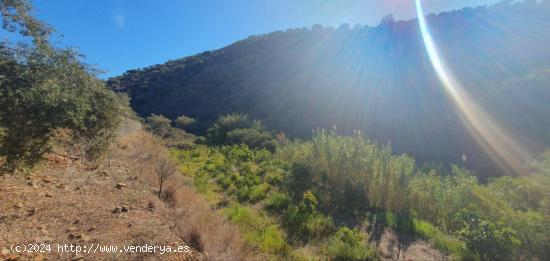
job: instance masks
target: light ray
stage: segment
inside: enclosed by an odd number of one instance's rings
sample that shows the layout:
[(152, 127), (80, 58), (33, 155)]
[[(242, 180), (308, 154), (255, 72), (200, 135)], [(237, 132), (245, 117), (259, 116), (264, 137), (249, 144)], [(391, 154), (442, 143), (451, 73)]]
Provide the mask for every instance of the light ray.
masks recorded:
[(458, 110), (460, 118), (467, 128), (470, 133), (497, 164), (508, 174), (520, 174), (524, 173), (524, 166), (526, 162), (530, 157), (530, 153), (501, 126), (500, 126), (477, 104), (472, 99), (458, 81), (456, 81), (440, 56), (436, 46), (432, 38), (422, 7), (421, 0), (415, 0), (418, 23), (426, 51), (433, 67), (447, 94)]

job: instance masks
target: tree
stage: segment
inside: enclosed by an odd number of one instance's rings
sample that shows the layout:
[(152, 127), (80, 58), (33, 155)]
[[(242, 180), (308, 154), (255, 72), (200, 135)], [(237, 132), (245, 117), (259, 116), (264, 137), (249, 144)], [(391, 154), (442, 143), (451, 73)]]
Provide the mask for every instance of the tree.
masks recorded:
[(2, 28), (7, 31), (12, 32), (18, 32), (21, 36), (30, 37), (36, 47), (46, 49), (50, 48), (48, 41), (49, 36), (54, 30), (52, 27), (33, 17), (33, 9), (30, 3), (26, 0), (0, 0), (0, 14), (2, 18)]
[(50, 150), (49, 142), (54, 130), (64, 128), (71, 131), (73, 140), (82, 144), (86, 155), (91, 159), (98, 158), (115, 135), (122, 116), (128, 107), (126, 101), (105, 87), (103, 82), (96, 77), (97, 71), (80, 61), (80, 57), (74, 50), (55, 48), (49, 44), (48, 37), (52, 29), (32, 16), (32, 9), (29, 3), (23, 0), (0, 1), (0, 11), (3, 21), (3, 29), (12, 32), (18, 31), (21, 35), (31, 37), (33, 44), (21, 42), (13, 43), (4, 42), (0, 44), (0, 126), (3, 134), (0, 138), (0, 156), (6, 156), (5, 168), (10, 171), (33, 166), (41, 160), (43, 155)]

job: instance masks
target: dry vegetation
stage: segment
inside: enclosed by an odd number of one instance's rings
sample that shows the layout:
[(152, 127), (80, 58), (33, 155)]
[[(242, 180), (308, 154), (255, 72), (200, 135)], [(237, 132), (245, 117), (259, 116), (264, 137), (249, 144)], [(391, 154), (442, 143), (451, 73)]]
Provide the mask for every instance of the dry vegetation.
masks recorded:
[[(177, 234), (196, 249), (201, 251), (207, 259), (216, 260), (234, 260), (253, 259), (252, 253), (243, 243), (236, 227), (230, 224), (209, 206), (212, 205), (193, 189), (189, 178), (182, 175), (174, 175), (169, 177), (162, 192), (161, 197), (174, 211), (173, 220)], [(133, 169), (139, 177), (152, 186), (159, 186), (159, 163), (165, 165), (169, 156), (166, 150), (157, 139), (147, 132), (140, 131), (128, 135), (119, 141), (120, 151), (112, 156), (123, 158), (125, 162), (135, 167)]]
[[(0, 207), (0, 259), (27, 260), (81, 260), (158, 260), (250, 260), (254, 258), (241, 241), (236, 228), (229, 224), (211, 208), (209, 203), (193, 190), (171, 161), (165, 147), (151, 135), (136, 128), (125, 128), (120, 138), (113, 145), (107, 157), (93, 168), (67, 151), (74, 151), (62, 144), (56, 147), (53, 153), (47, 156), (48, 160), (27, 175), (0, 175), (0, 196), (2, 200)], [(58, 253), (55, 248), (51, 253), (36, 253), (18, 254), (7, 251), (13, 243), (91, 244), (114, 245), (188, 245), (193, 248), (190, 254), (100, 254), (88, 255), (84, 254)], [(159, 170), (175, 171), (173, 175), (162, 175), (164, 186), (159, 198)]]

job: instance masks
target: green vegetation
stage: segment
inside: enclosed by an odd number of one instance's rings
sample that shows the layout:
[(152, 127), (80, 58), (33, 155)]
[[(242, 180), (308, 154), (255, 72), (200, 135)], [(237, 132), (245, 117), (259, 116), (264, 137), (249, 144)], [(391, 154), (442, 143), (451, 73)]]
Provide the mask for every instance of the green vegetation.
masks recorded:
[(326, 250), (326, 256), (331, 258), (333, 260), (371, 260), (375, 259), (375, 249), (367, 244), (367, 240), (363, 236), (357, 229), (350, 229), (347, 227), (341, 227), (338, 231), (330, 240), (328, 246)]
[[(454, 166), (448, 173), (437, 173), (438, 169), (419, 168), (413, 159), (405, 155), (393, 155), (389, 146), (382, 146), (367, 140), (357, 133), (352, 136), (340, 136), (320, 130), (311, 139), (280, 144), (274, 153), (264, 149), (252, 149), (244, 144), (213, 146), (198, 145), (186, 150), (173, 150), (174, 156), (179, 159), (185, 172), (194, 177), (197, 186), (205, 191), (223, 193), (228, 203), (221, 204), (232, 221), (246, 227), (252, 242), (264, 242), (256, 246), (266, 253), (277, 253), (276, 249), (306, 245), (315, 248), (321, 255), (343, 260), (361, 260), (377, 258), (370, 241), (377, 235), (369, 235), (354, 228), (355, 224), (368, 224), (370, 228), (387, 227), (401, 234), (424, 239), (445, 254), (457, 259), (502, 260), (522, 258), (549, 258), (548, 231), (550, 219), (546, 205), (549, 199), (548, 164), (549, 153), (532, 165), (536, 170), (531, 176), (494, 178), (486, 184), (480, 184), (471, 172)], [(235, 119), (243, 116), (225, 116)], [(293, 252), (289, 250), (286, 254), (293, 256)]]
[(32, 45), (24, 41), (15, 43), (1, 42), (0, 48), (0, 155), (5, 157), (4, 168), (10, 171), (34, 166), (50, 148), (50, 139), (54, 131), (60, 129), (69, 129), (73, 140), (80, 145), (88, 158), (95, 159), (101, 155), (115, 135), (116, 130), (127, 108), (127, 101), (106, 88), (103, 82), (95, 76), (95, 71), (80, 60), (80, 56), (71, 49), (61, 49), (51, 46), (47, 38), (53, 29), (32, 17), (32, 8), (25, 0), (1, 1), (0, 8), (4, 29), (11, 32), (18, 32), (24, 37), (31, 37)]
[(240, 227), (245, 233), (246, 240), (251, 244), (259, 248), (262, 252), (282, 256), (287, 256), (290, 251), (290, 247), (285, 240), (284, 235), (278, 227), (266, 217), (256, 213), (247, 207), (242, 206), (238, 204), (235, 204), (225, 209), (224, 211), (229, 220), (240, 226)]
[(210, 145), (216, 145), (245, 144), (251, 148), (260, 149), (266, 149), (272, 152), (276, 150), (276, 142), (272, 137), (270, 133), (265, 130), (260, 121), (249, 119), (246, 114), (232, 114), (230, 115), (222, 116), (217, 119), (212, 128), (208, 129), (207, 139)]

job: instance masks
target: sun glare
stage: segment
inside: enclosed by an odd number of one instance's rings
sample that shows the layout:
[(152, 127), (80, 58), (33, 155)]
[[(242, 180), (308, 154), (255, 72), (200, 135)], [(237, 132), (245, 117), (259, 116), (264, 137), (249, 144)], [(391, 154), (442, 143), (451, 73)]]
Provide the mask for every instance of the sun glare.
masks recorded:
[(454, 79), (452, 73), (445, 64), (445, 61), (441, 58), (433, 39), (423, 11), (422, 5), (420, 0), (415, 0), (418, 23), (425, 48), (434, 69), (445, 91), (456, 107), (461, 119), (471, 134), (476, 140), (499, 166), (510, 174), (523, 174), (526, 161), (530, 158), (530, 154), (527, 149), (515, 139), (501, 126), (490, 117), (468, 94), (458, 81)]

